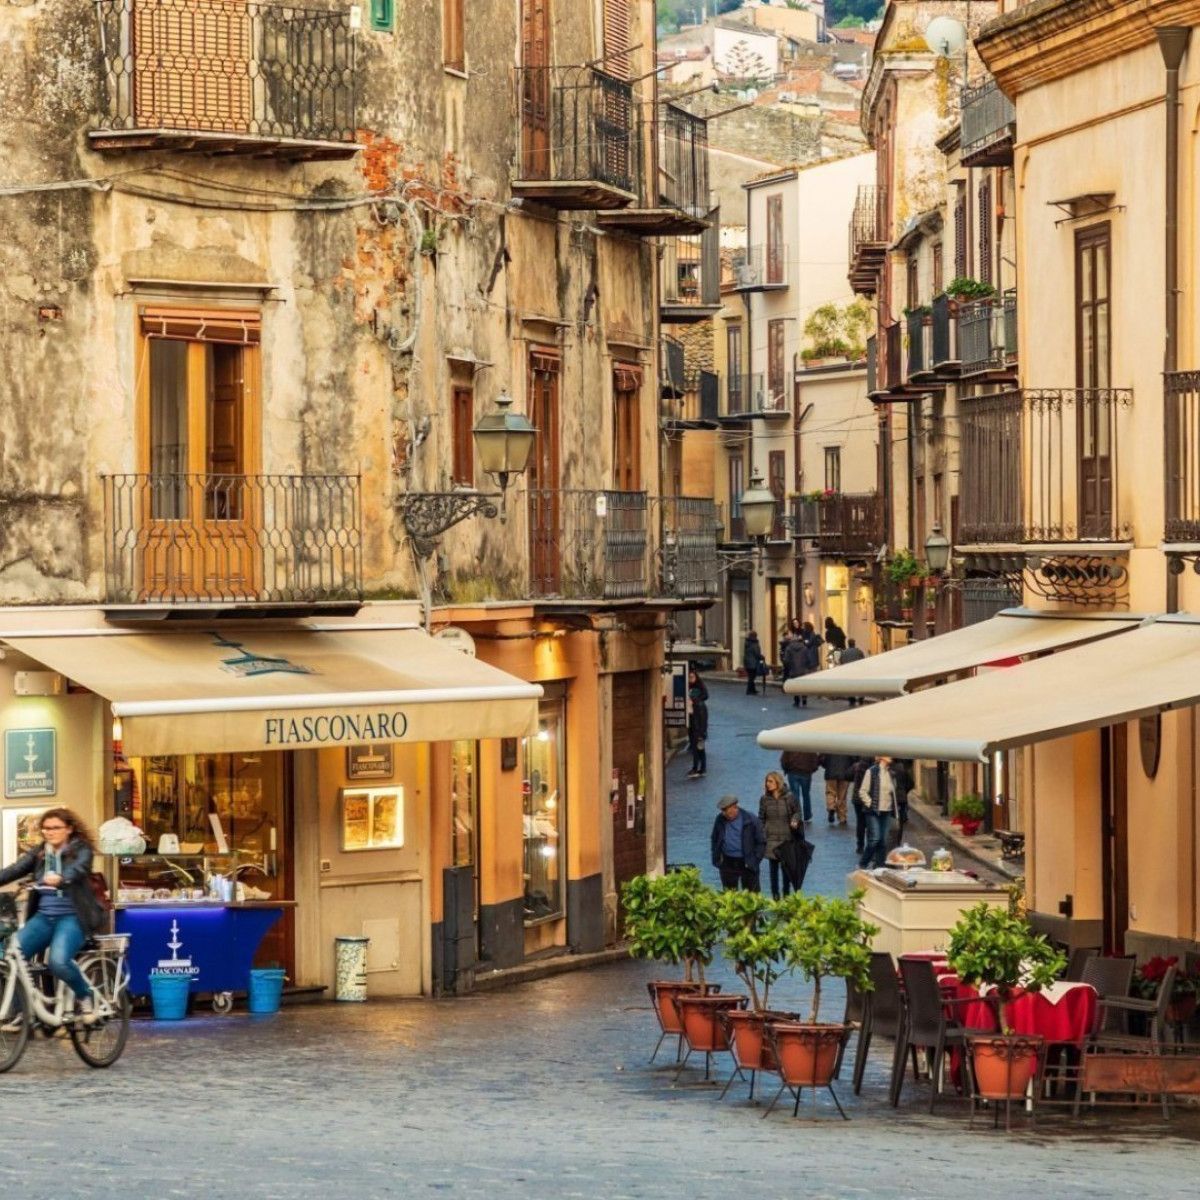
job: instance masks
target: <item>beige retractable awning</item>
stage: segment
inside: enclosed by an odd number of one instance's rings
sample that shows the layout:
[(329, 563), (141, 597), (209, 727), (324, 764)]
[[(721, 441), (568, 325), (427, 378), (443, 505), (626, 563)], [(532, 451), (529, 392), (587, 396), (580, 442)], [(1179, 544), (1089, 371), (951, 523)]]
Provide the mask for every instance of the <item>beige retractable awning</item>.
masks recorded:
[(1068, 649), (1051, 656), (884, 702), (761, 733), (757, 739), (763, 748), (859, 755), (888, 754), (896, 757), (986, 762), (993, 753), (1200, 702), (1200, 617), (1170, 616), (1150, 620), (1128, 634)]
[(8, 646), (108, 699), (122, 721), (125, 752), (131, 756), (303, 749), (362, 743), (434, 741), (519, 736), (536, 731), (539, 688), (440, 643), (417, 628), (355, 627), (186, 632), (60, 631), (0, 636)]
[(788, 694), (845, 697), (888, 697), (901, 695), (916, 686), (985, 665), (1047, 652), (1136, 629), (1141, 615), (1063, 616), (1019, 608), (1008, 610), (988, 620), (878, 655), (787, 681), (784, 688)]

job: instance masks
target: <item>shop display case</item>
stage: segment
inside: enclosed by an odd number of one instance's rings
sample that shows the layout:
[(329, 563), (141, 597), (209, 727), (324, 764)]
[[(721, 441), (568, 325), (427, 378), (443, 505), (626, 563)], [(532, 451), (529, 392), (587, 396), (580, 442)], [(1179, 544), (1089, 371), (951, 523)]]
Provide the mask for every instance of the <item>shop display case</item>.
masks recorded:
[(248, 850), (223, 853), (148, 854), (109, 857), (110, 893), (118, 909), (131, 905), (156, 904), (207, 904), (271, 900), (277, 890), (273, 857), (269, 854), (263, 859)]

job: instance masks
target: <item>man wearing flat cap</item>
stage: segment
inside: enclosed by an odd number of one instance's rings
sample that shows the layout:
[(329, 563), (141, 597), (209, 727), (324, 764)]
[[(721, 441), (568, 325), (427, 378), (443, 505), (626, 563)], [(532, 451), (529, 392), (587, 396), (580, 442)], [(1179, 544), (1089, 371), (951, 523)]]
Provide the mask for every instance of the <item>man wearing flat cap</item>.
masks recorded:
[(719, 872), (724, 890), (737, 890), (760, 891), (760, 865), (766, 851), (766, 839), (762, 824), (754, 814), (741, 810), (737, 796), (725, 795), (718, 802), (718, 812), (711, 835), (712, 862)]

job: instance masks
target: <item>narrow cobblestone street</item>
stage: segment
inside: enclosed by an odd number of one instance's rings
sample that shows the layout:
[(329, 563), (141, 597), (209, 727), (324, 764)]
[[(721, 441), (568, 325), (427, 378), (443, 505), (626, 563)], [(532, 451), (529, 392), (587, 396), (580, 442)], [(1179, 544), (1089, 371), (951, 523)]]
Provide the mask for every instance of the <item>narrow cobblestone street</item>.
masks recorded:
[[(968, 1131), (963, 1104), (949, 1099), (930, 1117), (920, 1089), (909, 1087), (899, 1111), (886, 1106), (886, 1045), (873, 1055), (861, 1098), (844, 1082), (837, 1087), (852, 1121), (843, 1124), (830, 1101), (805, 1099), (797, 1122), (784, 1104), (765, 1122), (738, 1087), (720, 1104), (716, 1088), (690, 1069), (676, 1088), (669, 1053), (647, 1067), (656, 1032), (644, 985), (663, 968), (630, 961), (495, 992), (447, 1001), (300, 1006), (269, 1018), (199, 1016), (179, 1024), (135, 1023), (126, 1057), (110, 1072), (87, 1072), (64, 1042), (35, 1042), (16, 1072), (0, 1078), (6, 1137), (0, 1156), (0, 1180), (6, 1195), (70, 1197), (162, 1196), (379, 1197), (438, 1192), (459, 1196), (726, 1197), (737, 1193), (783, 1191), (816, 1197), (980, 1196), (1002, 1181), (1009, 1192), (1057, 1197), (1191, 1196), (1200, 1123), (1186, 1110), (1165, 1125), (1155, 1111), (1091, 1117), (1046, 1116), (1032, 1132), (1018, 1116), (1014, 1132)], [(718, 794), (737, 789), (748, 802), (771, 761), (750, 736), (761, 724), (789, 719), (794, 710), (777, 693), (755, 701), (731, 685), (713, 684), (710, 772), (706, 780), (682, 783), (686, 760), (671, 764), (671, 857), (707, 865), (707, 833)], [(811, 887), (841, 892), (853, 834), (815, 824)], [(800, 1005), (807, 988), (791, 980), (779, 989), (780, 1006)], [(738, 985), (720, 964), (714, 972), (728, 990)], [(831, 994), (827, 1017), (842, 1003)]]

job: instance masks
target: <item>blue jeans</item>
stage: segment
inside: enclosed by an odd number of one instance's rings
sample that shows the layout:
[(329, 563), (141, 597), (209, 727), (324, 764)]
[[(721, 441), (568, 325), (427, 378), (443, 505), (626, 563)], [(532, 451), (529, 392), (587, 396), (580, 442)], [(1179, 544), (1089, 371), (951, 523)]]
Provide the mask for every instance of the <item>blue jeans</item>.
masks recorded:
[(863, 868), (884, 866), (887, 851), (886, 840), (893, 814), (889, 812), (882, 813), (864, 809), (864, 816), (866, 828), (866, 843), (859, 864)]
[(800, 800), (803, 819), (808, 822), (812, 819), (811, 792), (812, 776), (808, 774), (787, 772), (786, 777), (787, 785), (792, 794)]
[(48, 964), (53, 974), (69, 986), (77, 998), (84, 999), (92, 995), (90, 986), (74, 960), (87, 939), (76, 916), (72, 914), (49, 916), (37, 912), (18, 933), (17, 938), (22, 954), (28, 959), (49, 947)]

